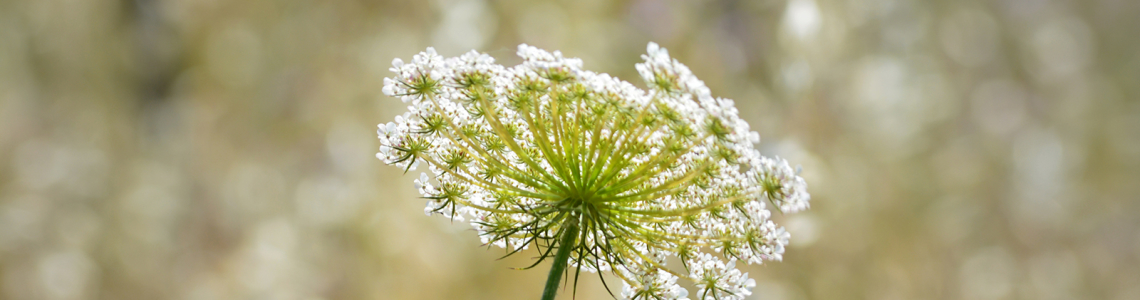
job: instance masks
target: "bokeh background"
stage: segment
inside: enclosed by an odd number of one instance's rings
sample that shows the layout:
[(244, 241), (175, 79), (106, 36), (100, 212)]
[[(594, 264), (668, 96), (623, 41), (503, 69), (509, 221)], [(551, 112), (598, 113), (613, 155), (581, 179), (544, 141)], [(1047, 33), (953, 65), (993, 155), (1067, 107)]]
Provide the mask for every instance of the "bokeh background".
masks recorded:
[[(379, 92), (392, 58), (407, 58), (431, 45), (448, 57), (476, 48), (512, 66), (516, 44), (526, 43), (585, 59), (586, 68), (636, 81), (635, 64), (648, 41), (659, 42), (709, 84), (715, 95), (735, 99), (743, 116), (763, 136), (762, 151), (801, 164), (814, 198), (810, 212), (779, 217), (794, 235), (784, 261), (743, 268), (759, 282), (751, 299), (1140, 299), (1140, 2), (1127, 0), (952, 0), (569, 1), (473, 0), (394, 1), (196, 0), (192, 1), (0, 0), (0, 299), (533, 299), (538, 297), (549, 265), (521, 272), (534, 252), (496, 261), (503, 251), (483, 248), (469, 226), (424, 216), (410, 176), (375, 159), (375, 124), (389, 122), (405, 105)], [(580, 283), (578, 299), (611, 299), (595, 276)]]

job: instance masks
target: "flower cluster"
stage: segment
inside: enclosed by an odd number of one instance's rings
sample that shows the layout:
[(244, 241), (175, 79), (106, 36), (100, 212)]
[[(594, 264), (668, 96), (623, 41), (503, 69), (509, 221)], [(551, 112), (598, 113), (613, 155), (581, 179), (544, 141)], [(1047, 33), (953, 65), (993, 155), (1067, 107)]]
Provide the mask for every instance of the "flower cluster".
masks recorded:
[[(409, 171), (425, 163), (433, 177), (423, 173), (414, 184), (428, 201), (424, 212), (470, 222), (485, 244), (506, 248), (509, 255), (534, 245), (541, 255), (535, 265), (561, 252), (574, 271), (611, 272), (626, 283), (619, 296), (629, 299), (687, 299), (691, 294), (701, 299), (741, 299), (750, 294), (754, 282), (734, 267), (737, 260), (752, 264), (781, 259), (790, 235), (771, 220), (767, 204), (786, 214), (809, 208), (805, 181), (783, 159), (764, 157), (753, 147), (760, 139), (739, 116), (732, 100), (712, 97), (703, 82), (656, 44), (650, 43), (643, 62), (635, 66), (649, 88), (644, 90), (610, 76), (581, 69), (583, 61), (525, 45), (518, 46), (522, 64), (510, 68), (495, 64), (492, 57), (475, 51), (445, 59), (430, 48), (406, 63), (397, 58), (393, 63), (394, 78), (385, 78), (384, 93), (410, 104), (406, 113), (379, 127), (379, 160)], [(676, 284), (679, 277), (693, 281), (699, 290), (692, 294)], [(668, 257), (679, 258), (681, 268), (665, 266)]]

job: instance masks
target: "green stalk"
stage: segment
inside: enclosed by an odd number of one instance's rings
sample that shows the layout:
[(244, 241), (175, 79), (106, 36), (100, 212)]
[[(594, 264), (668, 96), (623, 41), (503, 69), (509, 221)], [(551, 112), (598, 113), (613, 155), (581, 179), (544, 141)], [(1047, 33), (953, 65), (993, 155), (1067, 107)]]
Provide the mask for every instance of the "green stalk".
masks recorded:
[(579, 233), (577, 216), (571, 218), (566, 229), (562, 234), (554, 260), (553, 264), (548, 277), (541, 300), (551, 300), (555, 299), (558, 287), (565, 269), (568, 264), (569, 257), (574, 247), (576, 239)]

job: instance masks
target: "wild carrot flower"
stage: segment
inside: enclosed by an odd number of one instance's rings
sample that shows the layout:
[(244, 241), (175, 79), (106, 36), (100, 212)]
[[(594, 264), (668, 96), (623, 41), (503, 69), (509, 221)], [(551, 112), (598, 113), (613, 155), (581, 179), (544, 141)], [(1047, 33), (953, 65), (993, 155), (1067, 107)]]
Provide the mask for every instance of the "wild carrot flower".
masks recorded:
[[(471, 223), (485, 244), (504, 247), (510, 255), (532, 246), (541, 254), (532, 267), (549, 258), (554, 261), (543, 299), (552, 299), (563, 272), (573, 271), (575, 284), (581, 271), (610, 272), (625, 283), (619, 297), (629, 299), (743, 299), (756, 283), (734, 267), (737, 261), (754, 264), (781, 259), (790, 234), (771, 221), (767, 203), (784, 214), (806, 209), (810, 198), (804, 181), (783, 159), (763, 157), (753, 146), (760, 139), (739, 116), (732, 100), (712, 97), (703, 82), (656, 44), (650, 43), (643, 62), (635, 66), (649, 88), (645, 91), (608, 75), (582, 70), (582, 60), (520, 44), (518, 54), (524, 62), (514, 67), (498, 66), (490, 56), (472, 51), (457, 57), (443, 58), (430, 47), (407, 63), (399, 59), (393, 61), (394, 78), (385, 78), (383, 93), (409, 103), (408, 111), (379, 128), (380, 150), (376, 157), (407, 172), (425, 163), (433, 176), (421, 174), (414, 184), (427, 201), (425, 212)], [(693, 282), (698, 289), (691, 294), (676, 282), (680, 277)], [(676, 257), (682, 265), (666, 267), (668, 257)]]

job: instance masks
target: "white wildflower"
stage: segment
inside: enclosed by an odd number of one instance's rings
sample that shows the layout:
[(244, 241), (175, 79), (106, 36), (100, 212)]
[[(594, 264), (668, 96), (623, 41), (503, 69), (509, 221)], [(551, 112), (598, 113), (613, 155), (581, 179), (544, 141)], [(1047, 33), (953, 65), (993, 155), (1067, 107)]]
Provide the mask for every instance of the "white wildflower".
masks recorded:
[(698, 291), (695, 295), (697, 299), (708, 300), (742, 300), (751, 294), (751, 290), (755, 285), (755, 281), (747, 277), (747, 273), (741, 273), (735, 266), (735, 259), (726, 264), (720, 260), (706, 253), (700, 256), (691, 268), (690, 276), (694, 279)]
[[(425, 162), (429, 170), (414, 181), (416, 189), (428, 200), (424, 212), (471, 222), (484, 244), (505, 248), (509, 255), (533, 245), (542, 259), (553, 258), (556, 272), (568, 264), (574, 271), (610, 271), (626, 283), (619, 296), (628, 299), (727, 299), (741, 299), (750, 294), (754, 282), (734, 267), (737, 260), (752, 263), (781, 259), (789, 237), (786, 231), (773, 222), (766, 202), (785, 214), (806, 209), (810, 199), (804, 181), (783, 159), (765, 157), (753, 148), (760, 138), (739, 115), (732, 100), (713, 97), (707, 87), (664, 49), (650, 42), (644, 63), (635, 65), (648, 87), (647, 91), (608, 75), (582, 70), (583, 61), (522, 44), (518, 50), (523, 63), (513, 67), (498, 66), (490, 56), (474, 51), (446, 59), (430, 48), (406, 63), (396, 58), (391, 69), (397, 76), (385, 79), (383, 93), (407, 102), (409, 111), (378, 127), (380, 160), (408, 171)], [(699, 291), (691, 294), (676, 283), (680, 277), (695, 282)], [(665, 266), (670, 256), (680, 258), (684, 272)], [(730, 260), (726, 265), (711, 252)]]

